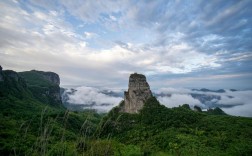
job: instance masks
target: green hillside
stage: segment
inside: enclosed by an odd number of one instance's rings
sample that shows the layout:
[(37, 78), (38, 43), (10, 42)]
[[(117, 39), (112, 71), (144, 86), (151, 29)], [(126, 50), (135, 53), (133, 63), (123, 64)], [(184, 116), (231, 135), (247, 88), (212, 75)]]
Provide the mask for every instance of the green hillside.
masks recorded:
[[(77, 151), (77, 147), (81, 150), (77, 145), (87, 138), (91, 137), (97, 128), (96, 128), (101, 119), (101, 116), (92, 111), (88, 111), (80, 113), (76, 112), (70, 112), (63, 108), (61, 103), (57, 103), (56, 108), (55, 105), (54, 100), (50, 101), (48, 99), (50, 95), (39, 98), (39, 95), (43, 94), (45, 90), (51, 90), (51, 86), (57, 88), (60, 86), (51, 83), (38, 74), (32, 72), (28, 72), (20, 74), (13, 71), (2, 71), (3, 81), (0, 81), (0, 155), (76, 155)], [(37, 85), (38, 88), (42, 87), (44, 88), (36, 91), (33, 90), (32, 85)], [(43, 103), (43, 98), (45, 99), (46, 103)]]
[(213, 110), (209, 113), (193, 111), (186, 105), (171, 109), (159, 104), (155, 97), (149, 99), (139, 114), (120, 113), (120, 106), (116, 107), (107, 114), (98, 114), (94, 111), (76, 112), (66, 110), (62, 105), (60, 101), (53, 99), (56, 94), (60, 90), (56, 80), (44, 76), (44, 73), (36, 71), (17, 73), (13, 71), (3, 71), (1, 76), (4, 78), (0, 82), (0, 155), (37, 155), (54, 156), (61, 155), (72, 156), (76, 155), (93, 156), (116, 155), (121, 156), (140, 155), (161, 155), (159, 156), (173, 155), (177, 156), (182, 155), (223, 155), (234, 156), (241, 155), (248, 156), (252, 155), (252, 118), (236, 117), (226, 115), (219, 109)]
[(25, 78), (26, 82), (27, 82), (28, 86), (37, 86), (44, 87), (52, 86), (56, 85), (54, 84), (43, 77), (42, 73), (40, 72), (38, 72), (34, 70), (30, 71), (21, 72), (17, 73), (22, 77)]
[[(59, 78), (59, 77), (56, 73), (50, 72), (46, 72), (33, 70), (31, 71), (22, 72), (18, 73), (25, 81), (27, 85), (27, 87), (31, 92), (32, 93), (34, 98), (43, 103), (58, 107), (62, 107), (60, 96), (60, 91), (59, 82), (57, 83), (51, 80), (60, 81)], [(52, 80), (49, 79), (52, 78)]]
[(228, 116), (224, 115), (220, 112), (221, 115), (211, 115), (204, 113), (196, 112), (191, 110), (185, 106), (169, 109), (159, 103), (154, 96), (153, 98), (149, 99), (139, 114), (120, 113), (120, 107), (114, 108), (103, 120), (101, 136), (111, 136), (111, 138), (128, 145), (135, 145), (141, 148), (141, 151), (146, 155), (214, 155), (228, 155), (226, 156), (235, 155), (252, 155), (252, 119), (250, 118)]

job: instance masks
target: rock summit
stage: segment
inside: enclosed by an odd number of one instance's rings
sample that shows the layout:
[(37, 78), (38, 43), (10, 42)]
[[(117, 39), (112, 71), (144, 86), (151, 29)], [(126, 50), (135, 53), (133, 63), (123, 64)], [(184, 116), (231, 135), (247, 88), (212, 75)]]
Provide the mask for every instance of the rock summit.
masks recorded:
[(128, 91), (125, 91), (124, 94), (124, 104), (121, 110), (122, 112), (131, 113), (138, 113), (140, 109), (142, 109), (144, 105), (145, 102), (151, 97), (152, 97), (152, 93), (144, 75), (136, 73), (132, 74), (131, 74), (129, 78)]

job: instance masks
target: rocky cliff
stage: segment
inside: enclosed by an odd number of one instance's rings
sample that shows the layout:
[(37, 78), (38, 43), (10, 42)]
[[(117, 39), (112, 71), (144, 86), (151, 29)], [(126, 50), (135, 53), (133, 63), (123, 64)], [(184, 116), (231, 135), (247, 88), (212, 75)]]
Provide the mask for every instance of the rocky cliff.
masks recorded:
[(45, 79), (54, 84), (59, 85), (60, 85), (60, 80), (59, 75), (53, 72), (46, 72), (42, 71), (32, 70), (32, 72), (35, 72), (42, 75), (44, 78)]
[(2, 66), (0, 66), (0, 81), (3, 81), (3, 77)]
[(20, 75), (26, 80), (28, 87), (32, 92), (35, 98), (44, 103), (48, 103), (48, 104), (56, 106), (60, 106), (62, 105), (60, 93), (60, 86), (59, 88), (60, 80), (59, 75), (53, 72), (48, 72), (33, 70), (29, 71), (21, 72), (18, 74)]
[(122, 112), (133, 113), (138, 113), (141, 108), (143, 107), (145, 102), (151, 97), (152, 97), (152, 93), (144, 75), (135, 73), (133, 74), (131, 74), (129, 78), (129, 85), (128, 91), (125, 91), (124, 96), (124, 104), (121, 109)]
[(12, 70), (3, 70), (1, 66), (0, 67), (0, 83), (1, 81), (5, 84), (6, 84), (10, 81), (14, 81), (12, 82), (23, 84), (21, 85), (26, 86), (23, 78), (16, 72)]
[(2, 70), (2, 68), (0, 65), (0, 98), (4, 99), (7, 98), (14, 97), (18, 99), (21, 99), (26, 98), (26, 97), (31, 95), (31, 94), (27, 87), (25, 80), (16, 72), (12, 70)]

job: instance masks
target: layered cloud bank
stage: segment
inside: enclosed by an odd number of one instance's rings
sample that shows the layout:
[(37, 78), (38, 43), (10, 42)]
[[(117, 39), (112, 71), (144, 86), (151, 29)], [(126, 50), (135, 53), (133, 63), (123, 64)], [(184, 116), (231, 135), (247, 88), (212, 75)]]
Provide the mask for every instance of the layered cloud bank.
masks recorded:
[(126, 79), (130, 73), (138, 72), (149, 76), (151, 85), (157, 88), (165, 86), (182, 87), (204, 87), (239, 88), (252, 88), (252, 62), (252, 48), (251, 43), (252, 27), (252, 4), (251, 0), (208, 1), (202, 0), (196, 1), (170, 0), (147, 1), (111, 0), (84, 0), (3, 0), (0, 3), (0, 63), (6, 69), (12, 69), (16, 71), (21, 71), (34, 69), (46, 71), (54, 71), (60, 75), (62, 84), (67, 85), (80, 85), (118, 87), (126, 87)]
[(122, 98), (121, 95), (116, 95), (119, 93), (117, 92), (113, 92), (104, 90), (100, 90), (96, 88), (83, 86), (82, 87), (78, 87), (74, 89), (66, 89), (62, 95), (63, 101), (63, 102), (68, 104), (69, 105), (79, 105), (81, 106), (76, 109), (93, 109), (98, 111), (99, 112), (107, 112), (120, 103), (121, 100), (122, 102)]
[[(242, 91), (238, 90), (226, 90), (222, 89), (218, 90), (198, 89), (191, 89), (179, 88), (177, 89), (173, 88), (164, 88), (154, 91), (154, 94), (160, 102), (162, 104), (169, 108), (176, 107), (183, 104), (188, 104), (192, 107), (196, 105), (204, 109), (219, 107), (223, 110), (228, 114), (237, 116), (241, 116), (252, 117), (252, 90), (246, 90)], [(66, 89), (62, 95), (64, 103), (68, 106), (74, 106), (78, 109), (94, 109), (100, 112), (107, 112), (119, 104), (122, 99), (123, 101), (123, 90), (104, 89), (100, 89), (92, 87), (87, 87), (84, 86), (80, 87)]]
[(182, 89), (166, 88), (165, 88), (158, 91), (157, 92), (157, 97), (160, 102), (161, 103), (168, 107), (176, 107), (183, 104), (188, 104), (192, 107), (195, 105), (199, 106), (204, 109), (206, 109), (214, 107), (219, 107), (223, 110), (228, 114), (238, 116), (242, 116), (251, 117), (252, 115), (252, 90), (239, 91), (237, 90), (215, 90), (215, 91), (204, 89), (198, 90)]

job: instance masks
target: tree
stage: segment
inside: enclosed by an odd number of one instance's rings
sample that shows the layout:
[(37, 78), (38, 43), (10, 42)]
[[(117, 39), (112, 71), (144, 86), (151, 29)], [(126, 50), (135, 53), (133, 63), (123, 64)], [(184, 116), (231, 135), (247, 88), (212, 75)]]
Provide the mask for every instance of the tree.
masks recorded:
[(194, 110), (198, 112), (202, 112), (201, 108), (200, 107), (195, 105), (194, 108)]

